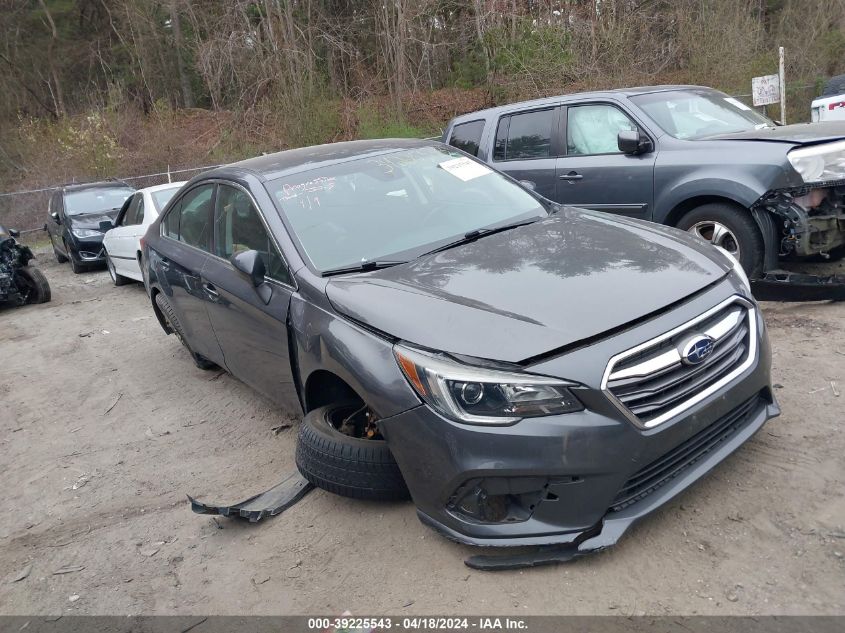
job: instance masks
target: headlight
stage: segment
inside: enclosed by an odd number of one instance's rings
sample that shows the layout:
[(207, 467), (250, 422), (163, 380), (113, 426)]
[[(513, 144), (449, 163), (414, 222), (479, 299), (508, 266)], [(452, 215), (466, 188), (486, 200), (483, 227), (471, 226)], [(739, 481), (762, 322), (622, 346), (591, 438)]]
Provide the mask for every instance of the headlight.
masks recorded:
[(583, 406), (569, 389), (573, 384), (559, 379), (522, 373), (493, 370), (461, 364), (444, 356), (426, 353), (397, 344), (393, 350), (398, 363), (409, 382), (420, 397), (441, 414), (458, 422), (493, 425), (510, 424), (523, 418), (562, 414), (584, 410)]
[(714, 245), (728, 261), (731, 265), (734, 272), (740, 280), (745, 289), (751, 297), (751, 288), (750, 281), (746, 273), (739, 260), (733, 255), (722, 247)]
[(806, 147), (801, 147), (790, 151), (787, 156), (794, 169), (798, 171), (805, 183), (816, 182), (821, 182), (845, 179), (845, 141), (836, 141), (838, 142), (827, 143)]
[(104, 235), (100, 231), (89, 229), (72, 229), (71, 231), (74, 236), (81, 239), (91, 237), (100, 236)]

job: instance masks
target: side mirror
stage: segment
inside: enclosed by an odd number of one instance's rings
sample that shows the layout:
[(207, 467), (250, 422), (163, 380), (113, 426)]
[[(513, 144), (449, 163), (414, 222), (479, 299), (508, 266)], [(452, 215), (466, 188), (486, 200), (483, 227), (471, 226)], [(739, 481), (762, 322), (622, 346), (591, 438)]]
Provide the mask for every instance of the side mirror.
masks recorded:
[(14, 238), (19, 238), (20, 236), (20, 231), (15, 229), (9, 229), (9, 235)]
[(55, 212), (55, 211), (50, 213), (50, 215), (55, 222), (59, 224), (61, 224), (60, 218), (58, 212)]
[(264, 263), (258, 251), (253, 250), (239, 252), (233, 255), (230, 260), (234, 267), (250, 279), (254, 287), (257, 287), (264, 283), (264, 279), (266, 271)]
[(112, 221), (108, 220), (104, 220), (99, 222), (99, 230), (102, 232), (106, 232), (114, 228), (114, 225)]
[(618, 133), (617, 138), (617, 145), (620, 152), (630, 155), (636, 155), (653, 151), (653, 145), (650, 139), (646, 136), (642, 134), (637, 130), (623, 130)]

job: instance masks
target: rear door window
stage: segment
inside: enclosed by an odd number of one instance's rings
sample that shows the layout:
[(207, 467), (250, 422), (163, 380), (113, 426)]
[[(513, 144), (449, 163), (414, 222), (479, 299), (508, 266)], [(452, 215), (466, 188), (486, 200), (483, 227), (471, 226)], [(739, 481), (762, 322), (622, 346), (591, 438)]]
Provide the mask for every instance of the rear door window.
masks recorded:
[(188, 192), (169, 211), (163, 222), (163, 235), (208, 252), (211, 233), (211, 221), (212, 201), (214, 190), (214, 184), (196, 186)]
[(121, 222), (121, 226), (129, 226), (137, 224), (137, 211), (139, 203), (142, 199), (142, 194), (135, 194), (132, 198)]
[(145, 204), (143, 195), (140, 194), (138, 204), (136, 211), (135, 224), (138, 225), (142, 224), (144, 219), (144, 208)]
[(449, 144), (457, 148), (474, 156), (478, 156), (478, 152), (485, 121), (480, 120), (459, 124), (454, 126), (449, 139)]
[(555, 127), (557, 111), (555, 108), (510, 115), (501, 118), (498, 126), (494, 150), (494, 161), (542, 158), (551, 156), (551, 149), (553, 133)]

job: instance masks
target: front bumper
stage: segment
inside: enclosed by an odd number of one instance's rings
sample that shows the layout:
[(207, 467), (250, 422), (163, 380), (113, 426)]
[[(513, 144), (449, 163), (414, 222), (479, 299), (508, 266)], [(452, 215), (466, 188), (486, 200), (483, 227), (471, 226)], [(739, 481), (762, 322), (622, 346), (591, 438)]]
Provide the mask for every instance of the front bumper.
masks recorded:
[(74, 236), (69, 244), (69, 254), (75, 261), (85, 264), (97, 264), (106, 262), (106, 252), (103, 243), (103, 236), (85, 238), (81, 239)]
[[(676, 418), (649, 430), (633, 424), (600, 390), (600, 373), (613, 353), (632, 347), (630, 341), (647, 340), (656, 332), (668, 331), (674, 322), (714, 305), (719, 288), (710, 290), (681, 308), (603, 341), (532, 367), (538, 373), (578, 379), (586, 386), (575, 391), (587, 408), (582, 412), (542, 418), (525, 419), (509, 427), (468, 426), (444, 418), (425, 405), (380, 421), (380, 427), (401, 469), (418, 510), (420, 520), (452, 540), (479, 546), (511, 546), (568, 544), (580, 553), (614, 545), (632, 524), (682, 492), (739, 447), (779, 410), (770, 388), (770, 352), (762, 319), (756, 310), (758, 344), (755, 363), (723, 389), (702, 400)], [(620, 493), (642, 478), (652, 483), (620, 502)]]

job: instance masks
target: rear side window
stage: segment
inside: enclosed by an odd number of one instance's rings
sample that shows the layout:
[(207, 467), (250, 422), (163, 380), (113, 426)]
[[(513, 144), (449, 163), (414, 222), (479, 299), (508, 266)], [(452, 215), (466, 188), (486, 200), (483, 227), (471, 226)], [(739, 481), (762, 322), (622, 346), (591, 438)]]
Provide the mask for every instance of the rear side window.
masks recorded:
[(212, 200), (214, 185), (209, 184), (199, 186), (189, 191), (169, 212), (163, 222), (163, 235), (203, 250), (208, 251), (210, 242)]
[(449, 144), (457, 148), (474, 156), (478, 156), (478, 152), (482, 133), (485, 125), (485, 121), (481, 120), (461, 124), (454, 126), (449, 140)]
[(143, 198), (142, 194), (136, 194), (131, 200), (122, 220), (122, 226), (129, 226), (138, 224), (137, 214), (139, 206), (143, 203)]
[(266, 276), (286, 284), (292, 285), (292, 280), (283, 259), (278, 251), (249, 195), (238, 188), (220, 185), (215, 205), (214, 220), (214, 251), (217, 256), (228, 260), (234, 254), (248, 250), (257, 250), (265, 263)]
[(143, 195), (140, 195), (136, 212), (135, 224), (142, 224), (144, 219), (144, 199)]
[(556, 109), (548, 109), (506, 116), (501, 118), (498, 126), (494, 150), (494, 160), (504, 160), (527, 159), (549, 157), (551, 153), (551, 138), (556, 115)]

